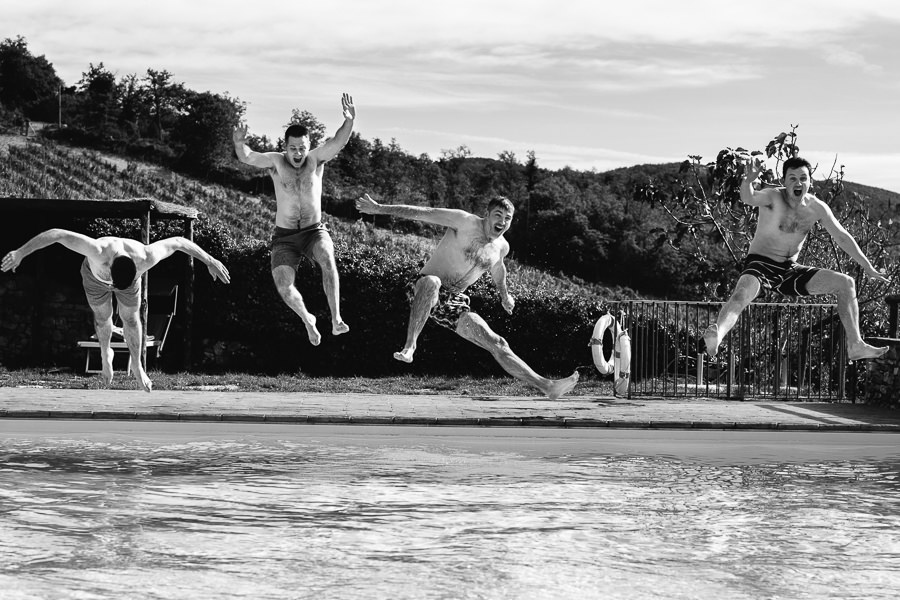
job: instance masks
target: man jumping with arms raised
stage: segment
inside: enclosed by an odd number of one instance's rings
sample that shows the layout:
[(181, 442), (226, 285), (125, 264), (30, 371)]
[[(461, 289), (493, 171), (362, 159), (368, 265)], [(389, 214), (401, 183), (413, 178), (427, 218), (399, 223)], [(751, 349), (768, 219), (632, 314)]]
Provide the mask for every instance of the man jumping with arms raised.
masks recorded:
[(846, 333), (849, 360), (857, 360), (879, 357), (889, 349), (866, 345), (861, 336), (858, 320), (859, 316), (854, 278), (829, 269), (808, 267), (795, 262), (809, 233), (816, 223), (821, 223), (840, 248), (862, 267), (870, 278), (889, 282), (884, 273), (877, 270), (863, 253), (854, 239), (837, 220), (828, 205), (809, 192), (811, 184), (811, 164), (803, 158), (793, 157), (783, 163), (783, 187), (755, 189), (753, 184), (763, 168), (755, 155), (749, 161), (741, 188), (741, 198), (744, 203), (759, 208), (757, 228), (744, 263), (744, 269), (729, 300), (720, 310), (716, 323), (709, 326), (703, 335), (708, 355), (715, 356), (722, 341), (736, 323), (740, 314), (764, 288), (791, 296), (835, 294), (839, 315)]
[(148, 245), (127, 238), (111, 237), (91, 238), (82, 234), (62, 229), (51, 229), (35, 236), (21, 247), (6, 254), (2, 260), (2, 272), (15, 271), (23, 259), (36, 251), (56, 243), (85, 256), (81, 268), (82, 282), (88, 302), (94, 315), (94, 324), (100, 348), (102, 366), (101, 374), (108, 386), (113, 380), (113, 353), (110, 347), (113, 310), (112, 295), (116, 296), (119, 315), (122, 319), (123, 333), (131, 358), (132, 372), (139, 385), (147, 392), (151, 392), (152, 384), (143, 367), (141, 360), (143, 336), (139, 312), (141, 300), (141, 276), (158, 263), (179, 250), (205, 263), (211, 276), (225, 283), (230, 283), (230, 276), (225, 266), (193, 242), (181, 237), (168, 238)]
[(289, 126), (284, 133), (285, 152), (255, 152), (246, 145), (247, 126), (234, 129), (233, 138), (235, 150), (240, 161), (259, 168), (267, 169), (274, 183), (277, 207), (271, 255), (271, 268), (275, 285), (284, 302), (303, 320), (311, 344), (319, 345), (321, 336), (316, 326), (316, 317), (309, 312), (295, 284), (297, 266), (304, 256), (318, 264), (321, 268), (323, 286), (332, 317), (332, 334), (338, 335), (348, 332), (350, 327), (341, 318), (339, 278), (334, 255), (334, 246), (328, 231), (322, 221), (321, 199), (324, 164), (337, 155), (350, 138), (356, 113), (351, 96), (343, 94), (342, 102), (344, 121), (333, 137), (325, 141), (322, 146), (311, 150), (309, 133), (306, 127), (296, 124)]
[(571, 390), (579, 380), (577, 371), (567, 378), (553, 381), (539, 375), (511, 350), (506, 340), (491, 330), (483, 318), (471, 311), (465, 290), (486, 272), (490, 272), (504, 308), (511, 315), (515, 299), (508, 293), (504, 260), (509, 251), (509, 245), (503, 235), (510, 227), (514, 211), (512, 203), (507, 198), (497, 197), (488, 202), (487, 217), (480, 217), (461, 210), (399, 205), (380, 205), (367, 194), (356, 201), (357, 210), (367, 214), (382, 214), (427, 222), (448, 228), (430, 258), (419, 273), (412, 290), (411, 310), (406, 342), (402, 350), (394, 354), (395, 359), (409, 363), (413, 361), (418, 337), (429, 317), (436, 323), (453, 331), (465, 339), (489, 351), (507, 373), (538, 388), (549, 398), (555, 400)]

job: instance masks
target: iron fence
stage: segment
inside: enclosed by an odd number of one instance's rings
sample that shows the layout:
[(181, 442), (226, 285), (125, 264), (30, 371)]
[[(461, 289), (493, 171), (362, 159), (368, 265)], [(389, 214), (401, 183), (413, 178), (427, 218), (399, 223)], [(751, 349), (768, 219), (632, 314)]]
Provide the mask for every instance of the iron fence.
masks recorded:
[(844, 401), (847, 358), (844, 332), (835, 304), (752, 303), (741, 315), (734, 328), (727, 334), (716, 357), (707, 357), (701, 335), (708, 325), (715, 322), (722, 303), (655, 301), (621, 301), (612, 307), (620, 324), (629, 334), (631, 341), (631, 379), (628, 396), (686, 397), (704, 397), (738, 399), (759, 397), (768, 399)]

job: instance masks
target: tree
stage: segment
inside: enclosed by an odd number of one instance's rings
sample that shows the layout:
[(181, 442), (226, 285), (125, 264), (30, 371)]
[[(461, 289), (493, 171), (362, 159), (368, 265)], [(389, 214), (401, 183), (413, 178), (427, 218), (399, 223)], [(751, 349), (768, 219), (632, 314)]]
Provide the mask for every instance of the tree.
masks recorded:
[(182, 147), (182, 155), (178, 162), (180, 167), (190, 171), (211, 171), (224, 164), (230, 163), (233, 155), (232, 132), (240, 122), (246, 108), (244, 103), (237, 99), (209, 92), (200, 92), (188, 91), (185, 95), (180, 116), (171, 139)]
[(121, 79), (118, 85), (118, 94), (120, 105), (119, 122), (122, 129), (130, 134), (130, 137), (137, 138), (141, 137), (141, 128), (148, 115), (147, 108), (148, 104), (145, 90), (136, 74), (129, 74)]
[(165, 70), (160, 71), (148, 68), (147, 75), (144, 79), (146, 92), (152, 109), (152, 113), (155, 121), (155, 135), (160, 141), (164, 140), (165, 130), (164, 122), (173, 121), (176, 117), (178, 103), (185, 98), (186, 91), (182, 83), (172, 83), (172, 74)]
[(115, 75), (111, 72), (100, 62), (97, 66), (90, 62), (88, 71), (83, 72), (77, 88), (77, 111), (75, 120), (80, 122), (82, 126), (100, 133), (110, 133), (110, 127), (116, 128), (118, 122), (119, 104), (119, 88), (117, 84)]
[(292, 111), (292, 115), (290, 120), (285, 127), (296, 124), (302, 125), (306, 127), (309, 133), (310, 142), (311, 148), (316, 148), (325, 138), (327, 134), (327, 129), (313, 114), (308, 111), (295, 108)]
[(0, 43), (0, 103), (11, 111), (17, 111), (30, 118), (38, 120), (55, 120), (56, 106), (56, 96), (63, 82), (57, 75), (53, 66), (43, 55), (36, 57), (31, 54), (27, 47), (25, 37), (19, 36), (15, 39), (7, 38)]

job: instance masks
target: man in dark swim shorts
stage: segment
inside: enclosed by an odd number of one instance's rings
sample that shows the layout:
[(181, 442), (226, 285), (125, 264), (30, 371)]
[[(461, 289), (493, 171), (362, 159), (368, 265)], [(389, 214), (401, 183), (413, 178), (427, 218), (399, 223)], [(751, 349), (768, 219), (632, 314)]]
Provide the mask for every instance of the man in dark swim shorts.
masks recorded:
[(806, 296), (811, 294), (806, 287), (809, 282), (820, 269), (803, 265), (790, 260), (779, 262), (758, 254), (748, 254), (744, 262), (744, 268), (741, 274), (754, 276), (758, 279), (763, 289), (777, 292), (789, 296)]
[(320, 244), (332, 244), (331, 238), (324, 223), (318, 222), (312, 225), (296, 230), (276, 226), (271, 243), (271, 266), (273, 270), (280, 266), (287, 266), (295, 270), (304, 256), (315, 263), (314, 248)]
[(702, 335), (708, 356), (715, 356), (723, 339), (735, 325), (741, 313), (757, 296), (761, 289), (769, 289), (789, 296), (832, 295), (836, 297), (839, 315), (846, 334), (848, 357), (852, 360), (880, 357), (888, 348), (878, 348), (865, 343), (860, 332), (855, 282), (853, 278), (834, 270), (800, 265), (796, 261), (810, 231), (818, 223), (829, 233), (836, 244), (862, 267), (868, 277), (889, 283), (884, 273), (876, 269), (863, 253), (854, 239), (837, 220), (828, 205), (810, 193), (812, 166), (804, 158), (792, 157), (782, 164), (782, 187), (755, 188), (754, 183), (763, 169), (758, 157), (754, 156), (747, 162), (741, 188), (741, 198), (744, 203), (758, 208), (758, 222), (741, 275), (731, 296), (719, 312), (716, 322), (710, 325)]
[(317, 346), (321, 343), (321, 335), (317, 327), (317, 317), (308, 310), (296, 282), (297, 267), (304, 256), (319, 265), (322, 273), (322, 285), (331, 315), (331, 330), (333, 335), (341, 335), (350, 331), (349, 325), (342, 319), (340, 301), (340, 284), (332, 239), (322, 223), (322, 207), (321, 198), (325, 164), (336, 156), (350, 138), (356, 114), (352, 98), (344, 93), (341, 102), (344, 121), (332, 137), (326, 139), (318, 147), (307, 127), (295, 122), (284, 131), (284, 152), (256, 152), (247, 145), (247, 127), (237, 127), (232, 134), (237, 158), (243, 163), (266, 170), (274, 183), (276, 200), (275, 231), (272, 244), (271, 270), (276, 289), (286, 305), (298, 315), (304, 324), (310, 344)]

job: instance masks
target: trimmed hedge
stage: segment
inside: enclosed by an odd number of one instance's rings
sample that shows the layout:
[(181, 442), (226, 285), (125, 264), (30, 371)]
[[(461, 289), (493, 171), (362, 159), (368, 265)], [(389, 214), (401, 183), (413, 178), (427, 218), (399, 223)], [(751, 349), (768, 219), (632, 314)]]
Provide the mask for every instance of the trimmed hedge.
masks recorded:
[[(231, 272), (232, 285), (215, 284), (198, 266), (195, 284), (193, 357), (197, 368), (216, 371), (302, 372), (314, 375), (384, 376), (407, 372), (454, 375), (503, 375), (503, 371), (488, 353), (451, 332), (431, 323), (425, 325), (412, 366), (396, 361), (391, 355), (404, 345), (409, 314), (408, 284), (416, 279), (424, 257), (419, 246), (399, 243), (359, 222), (347, 236), (333, 231), (340, 280), (342, 316), (351, 328), (350, 333), (334, 337), (330, 332), (330, 314), (322, 286), (319, 266), (305, 260), (298, 269), (296, 283), (309, 310), (317, 316), (323, 342), (316, 348), (309, 344), (304, 325), (280, 298), (271, 279), (268, 244), (257, 239), (233, 244), (224, 231), (205, 224), (197, 227), (196, 241), (209, 252), (221, 258)], [(547, 286), (519, 289), (511, 275), (510, 289), (517, 302), (513, 315), (507, 315), (487, 274), (469, 289), (473, 310), (481, 315), (496, 332), (506, 338), (515, 352), (541, 374), (549, 376), (567, 375), (578, 366), (590, 365), (590, 353), (587, 347), (594, 321), (601, 315), (600, 299), (585, 293), (557, 290)]]

